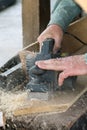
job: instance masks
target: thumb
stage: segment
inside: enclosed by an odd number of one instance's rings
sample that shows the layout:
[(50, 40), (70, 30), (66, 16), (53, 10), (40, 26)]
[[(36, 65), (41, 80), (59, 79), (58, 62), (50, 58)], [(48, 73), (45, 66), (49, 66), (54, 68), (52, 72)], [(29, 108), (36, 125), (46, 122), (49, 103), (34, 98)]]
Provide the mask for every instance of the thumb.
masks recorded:
[(53, 52), (54, 54), (58, 52), (57, 51), (61, 48), (61, 41), (60, 41), (57, 39), (55, 39), (55, 43), (53, 48)]

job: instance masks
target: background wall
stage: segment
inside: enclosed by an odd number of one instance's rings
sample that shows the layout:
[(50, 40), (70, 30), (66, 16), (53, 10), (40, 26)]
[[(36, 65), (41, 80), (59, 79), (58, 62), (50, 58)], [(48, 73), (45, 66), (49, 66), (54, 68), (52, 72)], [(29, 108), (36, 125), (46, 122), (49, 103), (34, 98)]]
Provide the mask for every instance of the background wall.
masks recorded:
[(22, 13), (21, 9), (22, 5), (21, 4), (21, 0), (17, 0), (16, 4), (13, 5), (2, 11), (0, 11), (0, 66), (1, 66), (12, 57), (20, 50), (21, 50), (22, 46), (22, 22), (21, 11)]
[[(20, 50), (21, 50), (23, 46), (23, 43), (22, 38), (23, 40), (22, 33), (22, 14), (21, 16), (22, 10), (22, 0), (17, 0), (16, 4), (0, 12), (0, 66), (1, 66), (13, 56)], [(57, 0), (51, 0), (51, 10), (52, 10), (54, 5), (56, 1)]]

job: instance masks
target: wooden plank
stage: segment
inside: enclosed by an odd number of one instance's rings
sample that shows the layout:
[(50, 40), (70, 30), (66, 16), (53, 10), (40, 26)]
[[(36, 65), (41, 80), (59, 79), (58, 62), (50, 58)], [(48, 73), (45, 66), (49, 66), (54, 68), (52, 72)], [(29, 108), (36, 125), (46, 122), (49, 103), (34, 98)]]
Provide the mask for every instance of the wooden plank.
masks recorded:
[[(87, 31), (87, 26), (86, 28), (87, 24), (87, 17), (83, 17), (85, 18), (82, 18), (73, 23), (68, 27), (67, 32), (70, 34), (67, 34), (65, 33), (62, 45), (62, 51), (65, 52), (69, 52), (71, 54), (82, 48), (82, 46), (87, 44), (87, 35), (86, 37)], [(77, 37), (79, 39), (81, 39), (79, 40), (78, 40), (74, 37)], [(80, 40), (82, 41), (83, 43), (80, 42)]]
[(9, 126), (9, 129), (15, 127), (13, 128), (27, 130), (29, 129), (34, 130), (49, 130), (47, 129), (52, 130), (50, 129), (57, 130), (75, 130), (76, 127), (76, 130), (79, 130), (81, 127), (81, 130), (82, 130), (82, 127), (86, 130), (85, 128), (87, 128), (83, 126), (87, 126), (86, 122), (87, 122), (87, 93), (86, 93), (82, 96), (81, 96), (79, 100), (73, 104), (74, 105), (65, 112), (61, 113), (43, 113), (30, 115), (28, 114), (26, 115), (13, 117), (7, 118), (7, 122), (6, 126)]
[(17, 116), (15, 117), (21, 116), (33, 114), (40, 113), (50, 113), (54, 112), (61, 113), (67, 111), (81, 96), (82, 95), (87, 91), (87, 76), (83, 76), (78, 78), (78, 84), (77, 84), (75, 89), (74, 91), (66, 89), (67, 90), (59, 91), (53, 95), (52, 94), (52, 98), (49, 98), (51, 99), (47, 101), (37, 100), (30, 100), (29, 97), (29, 92), (27, 91), (10, 92), (6, 92), (2, 90), (0, 90), (0, 94), (2, 95), (0, 98), (0, 110), (4, 110), (3, 111), (6, 115), (6, 116), (10, 114), (13, 116)]
[(49, 99), (51, 100), (46, 101), (38, 100), (37, 99), (33, 100), (28, 99), (27, 101), (24, 101), (28, 103), (29, 101), (29, 104), (33, 104), (31, 105), (27, 105), (26, 108), (23, 104), (23, 107), (14, 111), (14, 116), (24, 115), (29, 114), (36, 113), (51, 112), (57, 112), (59, 113), (64, 112), (74, 104), (80, 97), (82, 95), (87, 91), (87, 88), (86, 83), (87, 77), (84, 77), (84, 81), (82, 76), (81, 79), (78, 79), (79, 84), (77, 84), (75, 89), (74, 91), (72, 90), (67, 90), (67, 89), (63, 91), (59, 91), (55, 93), (53, 93), (55, 94), (51, 96), (53, 97)]
[(35, 41), (39, 33), (39, 28), (38, 30), (39, 24), (39, 0), (33, 0), (35, 1), (29, 0), (23, 0), (22, 3), (23, 6), (22, 11), (23, 26), (23, 43), (24, 47), (25, 47), (31, 43), (32, 43), (34, 39)]
[(78, 4), (82, 7), (83, 10), (87, 12), (87, 1), (83, 0), (85, 1), (81, 0), (75, 0), (77, 3)]
[(32, 0), (34, 1), (30, 0), (23, 0), (22, 3), (23, 6), (22, 11), (23, 27), (23, 43), (24, 47), (25, 47), (30, 44), (34, 42), (42, 31), (45, 29), (49, 21), (50, 17), (50, 0)]

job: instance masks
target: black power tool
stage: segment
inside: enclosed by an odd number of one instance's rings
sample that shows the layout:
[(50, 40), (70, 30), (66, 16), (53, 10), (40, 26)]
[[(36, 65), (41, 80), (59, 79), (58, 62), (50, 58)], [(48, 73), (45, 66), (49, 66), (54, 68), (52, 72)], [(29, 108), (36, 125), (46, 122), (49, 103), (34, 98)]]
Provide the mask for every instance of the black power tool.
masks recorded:
[[(58, 72), (50, 70), (45, 70), (41, 69), (37, 66), (35, 64), (36, 61), (42, 60), (46, 60), (54, 58), (59, 58), (61, 57), (61, 53), (60, 50), (55, 54), (53, 54), (53, 52), (54, 40), (52, 39), (46, 39), (42, 44), (42, 46), (41, 51), (37, 54), (36, 55), (36, 56), (32, 58), (28, 55), (26, 58), (27, 71), (29, 72), (29, 77), (30, 81), (29, 82), (26, 86), (27, 90), (28, 88), (32, 96), (30, 97), (34, 98), (37, 97), (38, 99), (37, 92), (38, 94), (42, 93), (46, 93), (48, 95), (49, 92), (52, 92), (50, 93), (60, 90), (60, 87), (58, 85), (58, 76), (60, 72)], [(61, 89), (67, 89), (65, 88), (73, 89), (74, 85), (73, 84), (75, 83), (76, 77), (70, 77), (66, 79), (65, 80), (63, 86), (62, 85)], [(48, 97), (47, 95), (46, 97)], [(40, 96), (39, 98), (41, 98)]]

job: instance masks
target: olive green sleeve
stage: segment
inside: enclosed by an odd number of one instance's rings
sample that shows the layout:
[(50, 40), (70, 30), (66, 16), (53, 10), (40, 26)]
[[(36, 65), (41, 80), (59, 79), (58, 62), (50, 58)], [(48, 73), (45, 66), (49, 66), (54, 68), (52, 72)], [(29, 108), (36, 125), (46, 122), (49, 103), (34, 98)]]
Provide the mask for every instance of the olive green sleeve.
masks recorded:
[(65, 31), (67, 27), (73, 20), (73, 19), (81, 13), (81, 8), (72, 0), (61, 0), (60, 2), (57, 0), (56, 3), (56, 5), (55, 5), (53, 10), (51, 14), (51, 18), (49, 24), (48, 25), (52, 24), (56, 24), (60, 26), (63, 30), (64, 31)]

